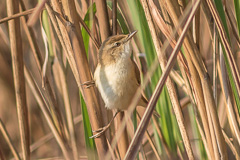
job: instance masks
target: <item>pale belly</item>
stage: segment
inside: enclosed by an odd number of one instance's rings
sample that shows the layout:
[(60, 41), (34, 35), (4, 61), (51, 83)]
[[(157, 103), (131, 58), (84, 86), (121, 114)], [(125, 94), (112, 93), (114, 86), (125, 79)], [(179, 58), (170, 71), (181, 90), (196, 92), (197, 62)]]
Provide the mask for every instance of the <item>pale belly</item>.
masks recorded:
[(108, 109), (111, 109), (126, 110), (131, 102), (132, 99), (138, 87), (137, 82), (134, 76), (134, 72), (131, 72), (131, 67), (133, 66), (125, 66), (120, 69), (116, 69), (116, 68), (112, 66), (104, 67), (105, 68), (97, 66), (94, 76), (95, 82), (103, 99), (105, 103), (105, 107)]

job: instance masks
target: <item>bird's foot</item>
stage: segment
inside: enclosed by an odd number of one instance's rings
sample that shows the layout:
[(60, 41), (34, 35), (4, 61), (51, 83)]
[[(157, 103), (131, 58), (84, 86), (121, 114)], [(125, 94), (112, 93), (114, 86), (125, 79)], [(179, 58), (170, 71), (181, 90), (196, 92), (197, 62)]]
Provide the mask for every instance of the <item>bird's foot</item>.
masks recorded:
[(118, 109), (117, 112), (116, 111), (110, 122), (105, 126), (94, 131), (92, 132), (95, 133), (96, 133), (96, 134), (88, 138), (98, 138), (99, 137), (108, 129), (115, 118), (120, 111)]
[(88, 138), (97, 138), (101, 136), (109, 127), (111, 125), (108, 126), (107, 124), (107, 126), (100, 128), (92, 132), (95, 133), (97, 133), (92, 136)]
[(87, 81), (81, 84), (83, 87), (84, 85), (84, 89), (85, 89), (89, 88), (95, 85), (95, 83), (92, 79), (92, 81)]

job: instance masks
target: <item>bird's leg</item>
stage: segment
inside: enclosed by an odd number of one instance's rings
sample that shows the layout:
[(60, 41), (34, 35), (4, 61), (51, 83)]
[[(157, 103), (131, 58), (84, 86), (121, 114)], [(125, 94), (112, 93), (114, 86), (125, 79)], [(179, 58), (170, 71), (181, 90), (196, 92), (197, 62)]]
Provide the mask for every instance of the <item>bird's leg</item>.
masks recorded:
[(105, 126), (94, 131), (92, 132), (95, 133), (97, 133), (89, 138), (97, 138), (101, 136), (111, 125), (111, 124), (119, 112), (122, 112), (119, 110), (116, 111), (118, 112), (115, 112), (114, 116), (112, 118), (109, 123)]
[(87, 81), (81, 84), (83, 86), (84, 86), (85, 89), (89, 88), (95, 85), (95, 83), (92, 79), (91, 81)]

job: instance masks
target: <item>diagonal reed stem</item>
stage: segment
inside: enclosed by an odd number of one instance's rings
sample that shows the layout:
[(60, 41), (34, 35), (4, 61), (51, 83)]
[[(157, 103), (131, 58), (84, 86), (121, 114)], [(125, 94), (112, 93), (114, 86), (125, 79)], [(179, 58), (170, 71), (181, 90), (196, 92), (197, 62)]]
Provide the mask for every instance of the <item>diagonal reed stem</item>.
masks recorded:
[(14, 156), (16, 160), (20, 160), (20, 157), (17, 151), (12, 142), (12, 140), (11, 140), (9, 135), (6, 129), (4, 124), (3, 123), (1, 119), (0, 120), (0, 131), (1, 131), (4, 138), (9, 146), (10, 149)]
[[(163, 73), (160, 79), (152, 96), (147, 107), (147, 109), (144, 114), (142, 119), (137, 129), (135, 136), (134, 136), (128, 149), (128, 151), (124, 159), (126, 160), (130, 160), (135, 158), (138, 151), (139, 146), (143, 137), (145, 131), (149, 122), (155, 106), (158, 99), (168, 76), (170, 72), (170, 71), (175, 63), (177, 55), (181, 47), (181, 43), (182, 44), (188, 28), (198, 7), (199, 7), (200, 1), (201, 0), (197, 1), (192, 8), (192, 12), (191, 12), (187, 21), (177, 42), (176, 46), (173, 51), (166, 66), (166, 70)], [(193, 159), (195, 159), (192, 157), (188, 157)]]
[[(184, 122), (184, 120), (183, 116), (179, 102), (177, 98), (177, 94), (174, 86), (171, 79), (169, 77), (166, 81), (166, 85), (170, 96), (173, 107), (176, 117), (183, 139), (184, 144), (188, 155), (189, 159), (194, 159), (192, 150)], [(146, 0), (142, 0), (142, 3), (145, 13), (147, 19), (151, 34), (153, 38), (154, 45), (159, 58), (160, 63), (162, 70), (165, 70), (166, 62), (164, 61), (166, 58), (162, 52), (161, 54), (161, 50), (160, 47), (156, 33), (152, 19), (151, 15), (150, 14), (149, 6)], [(198, 5), (199, 7), (199, 4)]]

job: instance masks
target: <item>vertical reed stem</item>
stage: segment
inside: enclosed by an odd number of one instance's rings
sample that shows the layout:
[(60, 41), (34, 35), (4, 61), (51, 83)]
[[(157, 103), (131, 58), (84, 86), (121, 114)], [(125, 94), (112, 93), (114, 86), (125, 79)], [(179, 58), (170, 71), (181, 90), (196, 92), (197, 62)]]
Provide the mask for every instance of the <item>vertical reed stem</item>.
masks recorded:
[[(30, 158), (30, 137), (28, 119), (28, 111), (26, 103), (26, 98), (25, 83), (23, 65), (23, 60), (22, 41), (20, 31), (20, 20), (21, 19), (17, 18), (8, 22), (9, 26), (9, 32), (11, 51), (12, 61), (13, 71), (14, 83), (15, 87), (16, 103), (18, 118), (20, 134), (22, 151), (23, 153), (23, 159), (25, 160), (29, 160)], [(10, 16), (14, 14), (19, 12), (19, 1), (17, 0), (7, 0), (7, 12), (8, 16)]]

